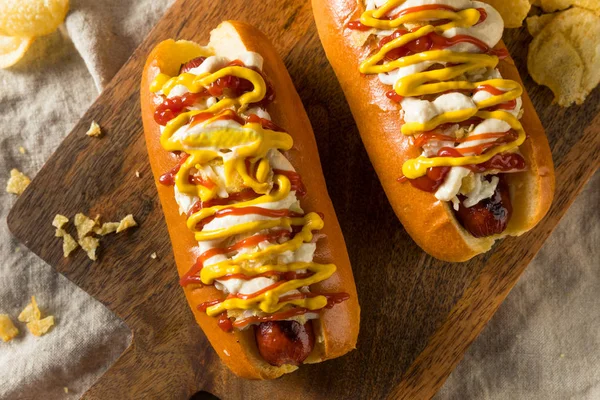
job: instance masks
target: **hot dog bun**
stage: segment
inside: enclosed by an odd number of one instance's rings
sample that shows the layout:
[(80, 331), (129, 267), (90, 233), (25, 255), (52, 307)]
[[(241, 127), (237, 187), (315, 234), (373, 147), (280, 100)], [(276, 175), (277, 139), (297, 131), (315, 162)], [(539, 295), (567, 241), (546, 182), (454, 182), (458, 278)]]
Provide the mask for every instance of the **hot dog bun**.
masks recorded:
[[(359, 64), (369, 56), (369, 48), (365, 45), (365, 34), (347, 28), (347, 23), (358, 19), (364, 10), (364, 4), (355, 0), (312, 0), (313, 11), (319, 34), (329, 60), (340, 82), (360, 132), (363, 142), (393, 209), (409, 234), (422, 249), (436, 258), (453, 262), (464, 261), (489, 250), (496, 240), (509, 235), (518, 236), (533, 228), (545, 215), (551, 204), (554, 191), (554, 170), (549, 145), (542, 125), (526, 92), (522, 95), (524, 115), (521, 122), (529, 138), (519, 148), (526, 161), (528, 168), (525, 172), (506, 174), (514, 211), (507, 228), (501, 235), (478, 238), (471, 236), (458, 222), (451, 209), (451, 203), (439, 201), (432, 194), (398, 182), (404, 162), (419, 155), (420, 151), (411, 144), (411, 138), (400, 133), (402, 124), (399, 114), (400, 106), (385, 97), (390, 87), (383, 84), (376, 75), (360, 75)], [(501, 61), (498, 68), (504, 78), (523, 83), (510, 57)], [(504, 48), (504, 44), (500, 42), (497, 48)]]
[[(271, 42), (259, 31), (246, 23), (234, 21), (228, 21), (220, 24), (211, 34), (209, 45), (217, 55), (233, 57), (245, 51), (260, 53), (264, 60), (263, 72), (274, 88), (277, 99), (266, 107), (275, 123), (284, 128), (293, 138), (294, 146), (285, 155), (300, 175), (307, 189), (307, 195), (301, 199), (303, 210), (323, 213), (325, 225), (321, 231), (326, 237), (318, 241), (315, 260), (322, 263), (335, 263), (337, 270), (330, 278), (312, 286), (311, 290), (319, 292), (346, 292), (350, 298), (330, 309), (323, 310), (319, 319), (313, 320), (316, 342), (314, 349), (304, 363), (314, 363), (340, 356), (355, 348), (358, 334), (360, 312), (354, 280), (344, 240), (326, 186), (311, 125), (285, 66)], [(171, 240), (179, 275), (183, 276), (196, 261), (198, 244), (192, 232), (187, 228), (185, 215), (181, 215), (173, 194), (173, 188), (159, 183), (159, 176), (173, 167), (173, 157), (161, 147), (159, 126), (153, 118), (155, 106), (153, 100), (155, 96), (148, 88), (160, 72), (176, 77), (182, 64), (197, 56), (197, 45), (191, 42), (167, 40), (157, 45), (148, 57), (143, 73), (141, 85), (141, 105), (146, 141), (151, 165)], [(222, 295), (214, 286), (187, 285), (183, 290), (197, 322), (203, 330), (216, 352), (230, 369), (241, 377), (255, 379), (273, 379), (298, 368), (291, 365), (273, 366), (264, 361), (259, 354), (252, 329), (227, 333), (217, 327), (217, 319), (197, 309), (200, 304)]]

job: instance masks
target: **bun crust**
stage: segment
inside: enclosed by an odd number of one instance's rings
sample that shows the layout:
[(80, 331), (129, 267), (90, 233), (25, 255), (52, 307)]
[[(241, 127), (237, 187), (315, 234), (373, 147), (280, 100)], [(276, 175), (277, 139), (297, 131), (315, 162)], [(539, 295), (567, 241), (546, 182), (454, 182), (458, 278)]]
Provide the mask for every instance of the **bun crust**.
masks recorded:
[[(320, 231), (327, 236), (318, 242), (315, 261), (322, 263), (336, 263), (337, 272), (325, 281), (310, 287), (317, 292), (344, 292), (350, 294), (350, 298), (330, 309), (323, 310), (318, 323), (314, 323), (316, 336), (320, 339), (306, 362), (318, 362), (340, 356), (355, 348), (359, 329), (360, 310), (351, 267), (345, 244), (333, 206), (327, 192), (313, 132), (310, 123), (284, 64), (271, 43), (260, 31), (245, 23), (234, 21), (227, 21), (220, 24), (211, 34), (209, 45), (219, 55), (234, 56), (244, 51), (255, 51), (264, 58), (264, 72), (275, 90), (276, 100), (266, 108), (275, 122), (289, 133), (294, 140), (294, 146), (286, 155), (296, 170), (300, 174), (307, 189), (307, 195), (301, 199), (302, 207), (306, 210), (324, 213), (325, 228)], [(186, 49), (198, 46), (191, 42), (167, 40), (157, 45), (148, 57), (143, 73), (141, 87), (141, 104), (145, 135), (151, 165), (166, 221), (179, 274), (184, 275), (195, 262), (198, 255), (193, 251), (197, 246), (193, 233), (188, 230), (184, 216), (180, 215), (171, 187), (159, 184), (158, 177), (173, 167), (174, 161), (159, 143), (160, 131), (153, 118), (153, 95), (149, 90), (150, 84), (161, 70), (172, 76), (177, 74), (180, 66), (191, 58)], [(253, 329), (225, 333), (217, 325), (217, 320), (198, 310), (197, 305), (220, 296), (221, 292), (211, 286), (199, 288), (195, 285), (189, 285), (184, 288), (185, 295), (197, 321), (217, 353), (228, 367), (239, 376), (252, 379), (273, 379), (298, 368), (290, 365), (275, 367), (264, 361), (257, 352)]]
[[(368, 48), (363, 45), (367, 39), (363, 33), (350, 30), (345, 27), (348, 22), (359, 18), (362, 11), (355, 0), (312, 0), (313, 11), (320, 38), (346, 97), (368, 153), (392, 207), (406, 230), (421, 248), (438, 259), (453, 262), (465, 261), (490, 249), (496, 240), (508, 235), (519, 235), (533, 228), (546, 214), (552, 201), (554, 190), (554, 169), (549, 145), (542, 125), (526, 92), (522, 95), (524, 114), (521, 122), (529, 137), (520, 148), (529, 169), (522, 173), (507, 174), (514, 210), (513, 215), (506, 230), (500, 235), (481, 238), (474, 238), (458, 223), (448, 203), (439, 201), (432, 194), (415, 188), (411, 185), (398, 183), (396, 179), (402, 175), (402, 165), (406, 160), (420, 156), (420, 151), (410, 145), (410, 139), (402, 135), (399, 114), (400, 106), (389, 100), (384, 94), (390, 89), (380, 81), (376, 75), (360, 76), (359, 65), (369, 54)], [(498, 68), (504, 77), (523, 84), (512, 59), (508, 58), (500, 62)], [(496, 48), (505, 47), (502, 41)]]

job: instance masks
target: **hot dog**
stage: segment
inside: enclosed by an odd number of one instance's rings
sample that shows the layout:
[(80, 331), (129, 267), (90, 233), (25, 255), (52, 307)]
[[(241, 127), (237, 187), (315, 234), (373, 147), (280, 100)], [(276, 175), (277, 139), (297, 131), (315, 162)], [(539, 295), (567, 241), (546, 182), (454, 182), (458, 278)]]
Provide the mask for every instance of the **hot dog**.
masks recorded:
[(497, 239), (510, 235), (518, 236), (531, 229), (540, 221), (549, 209), (554, 194), (554, 170), (549, 145), (540, 121), (523, 87), (517, 70), (501, 40), (503, 20), (494, 8), (482, 2), (465, 0), (312, 0), (314, 16), (323, 46), (344, 91), (368, 153), (393, 209), (409, 234), (427, 253), (446, 261), (464, 261), (489, 250)]
[(270, 379), (295, 370), (303, 363), (313, 363), (341, 356), (356, 347), (360, 312), (355, 285), (343, 237), (324, 182), (315, 141), (309, 121), (283, 63), (269, 40), (255, 28), (241, 22), (226, 21), (212, 31), (209, 44), (204, 47), (188, 41), (167, 40), (157, 45), (148, 57), (141, 83), (141, 105), (148, 154), (166, 221), (183, 290), (196, 319), (217, 353), (233, 372), (245, 378)]

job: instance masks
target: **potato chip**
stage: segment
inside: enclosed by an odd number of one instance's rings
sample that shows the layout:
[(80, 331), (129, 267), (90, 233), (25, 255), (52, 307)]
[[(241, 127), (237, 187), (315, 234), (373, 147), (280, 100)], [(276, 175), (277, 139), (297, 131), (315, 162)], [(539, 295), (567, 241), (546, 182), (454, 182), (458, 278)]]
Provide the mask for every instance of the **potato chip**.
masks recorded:
[(33, 37), (21, 37), (1, 36), (0, 34), (0, 68), (7, 68), (17, 63), (24, 55), (29, 48), (34, 39)]
[[(63, 257), (67, 257), (75, 250), (76, 250), (79, 245), (72, 236), (64, 231), (62, 231), (63, 243)], [(57, 232), (58, 234), (58, 229)]]
[(30, 322), (26, 325), (30, 332), (34, 335), (39, 337), (47, 333), (50, 328), (54, 325), (54, 316), (49, 316), (39, 320), (35, 320)]
[(19, 334), (19, 330), (15, 326), (9, 316), (5, 314), (0, 314), (0, 337), (5, 343), (11, 340)]
[(534, 39), (530, 45), (528, 57), (528, 69), (535, 82), (548, 86), (553, 92), (557, 103), (562, 106), (568, 106), (573, 103), (581, 104), (592, 89), (596, 87), (600, 81), (600, 54), (597, 50), (600, 39), (600, 17), (590, 11), (579, 8), (572, 8), (560, 13), (545, 26)]
[(521, 26), (531, 7), (531, 4), (529, 0), (514, 0), (510, 1), (504, 0), (483, 0), (484, 2), (489, 4), (495, 8), (502, 16), (506, 28), (517, 28)]
[(62, 229), (69, 221), (69, 220), (66, 216), (58, 214), (56, 215), (55, 215), (52, 225), (58, 229)]
[(119, 233), (129, 228), (137, 226), (137, 224), (132, 214), (130, 214), (121, 220), (116, 232)]
[(103, 134), (102, 133), (100, 126), (94, 121), (93, 120), (90, 126), (90, 127), (86, 133), (86, 135), (90, 136), (91, 137), (99, 137)]
[(99, 244), (99, 240), (96, 238), (89, 236), (87, 236), (79, 239), (79, 244), (85, 252), (86, 251), (88, 258), (94, 261), (97, 259), (96, 252), (97, 247), (98, 248)]
[(93, 220), (81, 213), (75, 214), (74, 224), (77, 230), (78, 240), (83, 238), (93, 231), (93, 230), (97, 222)]
[(531, 4), (535, 6), (541, 7), (541, 0), (530, 0)]
[(0, 2), (0, 35), (23, 37), (40, 36), (49, 34), (55, 31), (65, 18), (69, 7), (69, 0), (4, 0)]
[(97, 227), (94, 231), (96, 234), (104, 236), (110, 233), (116, 232), (121, 223), (117, 222), (109, 222), (107, 223), (103, 223), (101, 227)]
[(16, 169), (12, 169), (10, 172), (10, 177), (7, 183), (6, 192), (20, 195), (22, 194), (31, 181), (30, 178), (25, 175)]
[(587, 9), (595, 12), (600, 15), (600, 1), (596, 0), (538, 0), (541, 4), (541, 8), (546, 12), (553, 12), (558, 10), (562, 10), (566, 9), (571, 6), (575, 6)]
[(21, 322), (30, 322), (35, 320), (39, 320), (41, 317), (41, 313), (39, 309), (34, 295), (31, 298), (31, 303), (27, 305), (19, 315), (17, 319)]
[(550, 23), (559, 13), (554, 13), (552, 14), (545, 14), (537, 16), (534, 16), (527, 18), (527, 27), (530, 34), (535, 37), (541, 32), (544, 27)]

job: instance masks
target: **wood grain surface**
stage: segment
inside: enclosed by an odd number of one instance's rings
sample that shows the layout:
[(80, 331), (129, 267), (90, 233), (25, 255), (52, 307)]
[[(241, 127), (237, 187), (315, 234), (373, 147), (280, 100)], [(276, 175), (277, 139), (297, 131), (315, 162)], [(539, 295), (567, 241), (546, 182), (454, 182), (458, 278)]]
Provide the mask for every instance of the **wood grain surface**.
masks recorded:
[[(504, 36), (548, 134), (556, 167), (557, 189), (553, 207), (543, 222), (533, 231), (521, 237), (504, 240), (489, 253), (462, 264), (445, 263), (429, 257), (417, 247), (396, 219), (370, 164), (342, 92), (327, 61), (315, 31), (309, 1), (230, 0), (225, 2), (180, 0), (174, 4), (60, 146), (15, 205), (8, 218), (9, 229), (36, 254), (120, 316), (134, 332), (132, 345), (86, 395), (88, 399), (127, 398), (186, 399), (201, 389), (224, 399), (304, 399), (393, 398), (416, 399), (433, 397), (501, 303), (581, 189), (600, 164), (600, 91), (595, 90), (584, 105), (563, 109), (551, 104), (553, 96), (547, 88), (536, 86), (526, 72), (526, 51), (531, 38), (524, 29), (508, 30)], [(167, 233), (148, 164), (141, 124), (138, 87), (145, 58), (155, 44), (169, 37), (207, 42), (208, 32), (224, 19), (238, 19), (253, 23), (270, 37), (282, 55), (312, 121), (329, 190), (348, 245), (362, 308), (361, 331), (357, 350), (340, 359), (302, 367), (299, 372), (268, 382), (241, 380), (224, 368), (194, 321), (179, 285)], [(102, 216), (107, 220), (116, 220), (132, 212), (140, 224), (139, 228), (103, 238), (99, 261), (90, 262), (81, 250), (64, 260), (60, 240), (55, 238), (51, 222), (56, 212), (71, 216), (78, 212)], [(84, 135), (92, 120), (99, 122), (106, 135), (97, 141)], [(149, 257), (155, 251), (158, 259)]]

